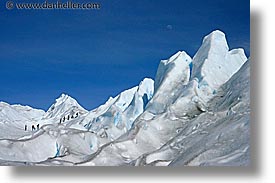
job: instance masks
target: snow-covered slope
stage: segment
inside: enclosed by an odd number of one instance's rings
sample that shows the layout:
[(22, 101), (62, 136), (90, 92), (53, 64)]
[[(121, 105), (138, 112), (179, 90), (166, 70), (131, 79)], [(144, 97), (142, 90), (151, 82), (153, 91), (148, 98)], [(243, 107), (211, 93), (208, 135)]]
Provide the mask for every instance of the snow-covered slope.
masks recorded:
[[(20, 105), (11, 105), (1, 102), (0, 107), (0, 164), (7, 165), (107, 165), (165, 166), (192, 165), (204, 166), (209, 165), (248, 165), (250, 160), (249, 145), (250, 81), (250, 63), (247, 59), (242, 49), (229, 50), (226, 39), (225, 34), (220, 31), (214, 31), (204, 38), (201, 46), (193, 58), (183, 51), (179, 51), (168, 59), (160, 62), (155, 78), (155, 82), (151, 79), (145, 78), (138, 86), (125, 90), (115, 97), (110, 97), (106, 103), (91, 111), (87, 111), (79, 105), (77, 101), (68, 95), (62, 94), (50, 108), (47, 112)], [(41, 128), (24, 130), (24, 124), (33, 125), (39, 124)]]
[(29, 134), (29, 130), (25, 132), (25, 125), (27, 125), (28, 129), (30, 129), (32, 125), (37, 125), (38, 123), (42, 118), (45, 113), (43, 110), (35, 109), (32, 108), (28, 106), (16, 105), (8, 105), (10, 104), (4, 102), (0, 102), (0, 139), (4, 138), (11, 139), (16, 139), (24, 136)]

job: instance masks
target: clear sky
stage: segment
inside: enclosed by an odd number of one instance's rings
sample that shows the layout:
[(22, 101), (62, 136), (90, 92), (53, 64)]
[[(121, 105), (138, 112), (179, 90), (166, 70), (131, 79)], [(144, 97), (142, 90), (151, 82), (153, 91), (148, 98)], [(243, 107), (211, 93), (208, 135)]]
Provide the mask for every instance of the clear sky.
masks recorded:
[[(115, 96), (125, 89), (135, 86), (145, 77), (154, 78), (160, 59), (166, 59), (179, 50), (184, 50), (192, 57), (199, 47), (204, 36), (214, 30), (219, 29), (226, 33), (230, 48), (243, 47), (248, 57), (250, 53), (250, 13), (249, 0), (134, 0), (97, 0), (101, 5), (101, 10), (7, 10), (5, 6), (6, 0), (1, 0), (0, 5), (0, 95), (0, 100), (13, 104), (18, 103), (46, 110), (61, 93), (66, 93), (77, 99), (83, 107), (90, 110), (105, 102), (111, 96)], [(29, 3), (36, 0), (24, 0)], [(75, 2), (83, 2), (80, 0), (75, 0)]]

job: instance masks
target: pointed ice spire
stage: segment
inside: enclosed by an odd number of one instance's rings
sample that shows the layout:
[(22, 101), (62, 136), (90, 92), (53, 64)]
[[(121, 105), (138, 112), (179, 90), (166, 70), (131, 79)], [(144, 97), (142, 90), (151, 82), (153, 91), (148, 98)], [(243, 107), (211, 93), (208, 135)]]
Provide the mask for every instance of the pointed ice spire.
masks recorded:
[(213, 89), (213, 90), (218, 88), (230, 78), (233, 74), (237, 72), (247, 59), (243, 49), (235, 49), (230, 51), (227, 43), (225, 34), (219, 30), (215, 30), (208, 35), (204, 37), (203, 42), (201, 46), (195, 55), (193, 59), (193, 72), (190, 79), (198, 78), (200, 85), (206, 85)]
[(192, 61), (191, 57), (185, 52), (183, 51), (179, 51), (168, 59), (166, 60), (162, 60), (159, 65), (155, 79), (155, 82), (154, 87), (156, 92), (160, 86), (163, 85), (163, 87), (168, 87), (169, 84), (170, 85), (172, 80), (177, 80), (174, 82), (180, 82), (187, 83), (189, 80), (190, 72), (189, 65)]
[(87, 112), (75, 99), (66, 94), (61, 94), (61, 96), (60, 97), (56, 99), (55, 103), (51, 105), (51, 106), (48, 110), (46, 114), (46, 118), (59, 116), (59, 117), (70, 111), (74, 110), (76, 111)]
[(77, 106), (82, 108), (75, 99), (66, 94), (62, 93), (60, 97), (56, 99), (56, 101), (54, 105), (56, 106), (64, 104), (73, 106)]
[(179, 93), (180, 93), (182, 88), (189, 82), (190, 74), (192, 67), (192, 59), (187, 53), (183, 51), (179, 51), (168, 59), (166, 60), (162, 60), (159, 65), (155, 79), (154, 90), (154, 95), (148, 104), (146, 108), (150, 110), (153, 113), (159, 113), (163, 112), (166, 108), (168, 106), (177, 98)]

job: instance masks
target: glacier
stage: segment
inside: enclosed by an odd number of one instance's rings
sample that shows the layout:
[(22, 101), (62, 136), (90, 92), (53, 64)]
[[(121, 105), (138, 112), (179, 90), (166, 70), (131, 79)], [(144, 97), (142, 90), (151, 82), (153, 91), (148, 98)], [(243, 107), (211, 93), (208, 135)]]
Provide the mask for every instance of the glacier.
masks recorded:
[(17, 104), (11, 105), (5, 102), (0, 102), (0, 165), (25, 166), (249, 166), (250, 160), (250, 59), (246, 57), (244, 49), (240, 48), (230, 50), (224, 33), (218, 29), (203, 37), (202, 44), (194, 56), (189, 56), (186, 51), (179, 51), (167, 59), (160, 61), (155, 78), (145, 78), (135, 87), (127, 89), (116, 96), (109, 98), (105, 103), (90, 111), (81, 106), (75, 99), (66, 94), (61, 94), (50, 107), (47, 111)]

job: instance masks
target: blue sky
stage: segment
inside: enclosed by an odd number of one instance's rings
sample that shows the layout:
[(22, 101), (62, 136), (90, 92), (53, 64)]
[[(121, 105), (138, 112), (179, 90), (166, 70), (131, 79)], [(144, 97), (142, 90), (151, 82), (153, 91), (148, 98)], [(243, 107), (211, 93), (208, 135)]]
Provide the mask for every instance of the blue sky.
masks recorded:
[[(250, 13), (249, 0), (211, 0), (207, 1), (203, 0), (140, 0), (136, 1), (116, 0), (97, 0), (101, 5), (101, 10), (6, 10), (5, 5), (6, 1), (0, 1), (0, 81), (1, 85), (0, 94), (0, 101), (5, 101), (12, 104), (17, 103), (28, 105), (46, 110), (61, 93), (66, 93), (77, 99), (81, 105), (88, 109), (92, 109), (103, 103), (111, 96), (115, 96), (125, 89), (135, 86), (145, 77), (154, 78), (160, 59), (166, 59), (179, 50), (183, 50), (192, 56), (198, 49), (204, 36), (214, 30), (219, 29), (226, 33), (230, 48), (243, 47), (249, 57), (250, 53)], [(24, 2), (36, 2), (33, 0), (28, 0)], [(75, 0), (75, 2), (83, 2), (80, 0)]]

